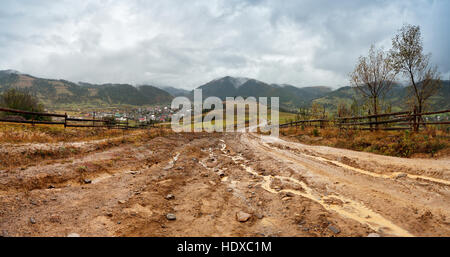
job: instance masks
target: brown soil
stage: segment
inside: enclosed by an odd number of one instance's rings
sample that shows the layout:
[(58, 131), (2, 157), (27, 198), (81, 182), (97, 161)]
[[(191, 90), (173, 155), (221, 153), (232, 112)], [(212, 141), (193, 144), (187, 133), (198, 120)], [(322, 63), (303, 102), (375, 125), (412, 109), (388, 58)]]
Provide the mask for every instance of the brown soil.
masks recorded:
[[(72, 232), (84, 236), (366, 236), (370, 233), (377, 233), (382, 236), (450, 236), (450, 159), (405, 159), (319, 146), (310, 146), (269, 137), (243, 133), (222, 134), (218, 133), (180, 133), (155, 138), (139, 143), (125, 141), (105, 148), (97, 147), (99, 141), (80, 143), (71, 146), (90, 150), (84, 154), (55, 157), (50, 163), (32, 162), (27, 166), (11, 166), (0, 171), (0, 236), (66, 236)], [(246, 222), (239, 222), (235, 216), (241, 211), (252, 215)], [(2, 151), (16, 152), (17, 146), (3, 144)], [(50, 146), (29, 144), (19, 148), (45, 148)], [(165, 218), (168, 213), (176, 214), (176, 221)], [(166, 199), (169, 193), (173, 198)]]

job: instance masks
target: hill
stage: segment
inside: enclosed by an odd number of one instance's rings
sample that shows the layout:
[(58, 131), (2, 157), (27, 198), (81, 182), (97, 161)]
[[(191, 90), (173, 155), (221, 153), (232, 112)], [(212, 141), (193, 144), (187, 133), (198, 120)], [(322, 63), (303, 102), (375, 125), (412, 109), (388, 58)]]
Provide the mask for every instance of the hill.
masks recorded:
[(306, 107), (310, 105), (312, 100), (324, 96), (333, 90), (327, 87), (310, 87), (300, 88), (290, 85), (268, 84), (258, 80), (247, 78), (238, 78), (228, 76), (211, 81), (197, 88), (202, 89), (203, 97), (216, 96), (223, 100), (227, 97), (239, 96), (246, 97), (250, 96), (259, 97), (273, 97), (277, 96), (280, 97), (280, 107), (287, 109), (294, 109), (300, 107)]
[(121, 105), (134, 105), (138, 106), (170, 103), (173, 97), (165, 91), (153, 86), (148, 85), (144, 85), (137, 87), (127, 84), (92, 84), (83, 82), (77, 83), (64, 80), (46, 79), (40, 78), (14, 71), (7, 70), (5, 71), (0, 71), (0, 92), (12, 87), (28, 90), (38, 97), (38, 98), (46, 107), (53, 108), (73, 105), (96, 106)]
[[(169, 103), (175, 96), (185, 96), (193, 99), (193, 91), (169, 87), (158, 88), (150, 85), (142, 85), (137, 87), (127, 84), (94, 84), (83, 82), (76, 83), (65, 80), (45, 79), (39, 78), (12, 70), (2, 70), (0, 74), (0, 92), (12, 87), (29, 90), (38, 97), (41, 102), (48, 108), (75, 106), (91, 107), (123, 105), (130, 105), (137, 106)], [(332, 112), (335, 112), (339, 103), (344, 103), (349, 106), (356, 103), (359, 107), (365, 103), (360, 95), (356, 93), (354, 89), (348, 86), (343, 87), (333, 90), (329, 87), (317, 86), (300, 88), (287, 84), (270, 84), (250, 78), (226, 76), (209, 82), (198, 87), (203, 93), (203, 97), (216, 96), (223, 100), (227, 97), (241, 96), (246, 97), (252, 96), (257, 97), (280, 97), (280, 109), (286, 111), (292, 111), (311, 106), (313, 102), (319, 103)], [(393, 111), (406, 110), (407, 106), (405, 102), (409, 88), (395, 83), (392, 88), (382, 99), (383, 105)], [(429, 110), (450, 109), (450, 80), (445, 80), (437, 94), (431, 98)]]
[[(364, 102), (360, 95), (355, 90), (355, 89), (349, 86), (345, 86), (333, 91), (322, 97), (318, 98), (313, 101), (318, 103), (324, 106), (328, 109), (333, 110), (337, 109), (337, 105), (340, 103), (344, 103), (349, 106), (356, 101), (357, 104), (361, 106)], [(385, 106), (389, 105), (392, 111), (397, 111), (406, 110), (408, 107), (405, 101), (408, 95), (408, 91), (412, 89), (408, 86), (403, 86), (398, 84), (394, 84), (389, 92), (385, 96), (380, 99)], [(443, 80), (440, 88), (437, 94), (431, 97), (427, 110), (432, 111), (450, 109), (450, 80)]]
[(161, 89), (167, 92), (174, 97), (183, 96), (189, 97), (191, 91), (168, 86), (163, 86), (165, 87), (158, 87)]

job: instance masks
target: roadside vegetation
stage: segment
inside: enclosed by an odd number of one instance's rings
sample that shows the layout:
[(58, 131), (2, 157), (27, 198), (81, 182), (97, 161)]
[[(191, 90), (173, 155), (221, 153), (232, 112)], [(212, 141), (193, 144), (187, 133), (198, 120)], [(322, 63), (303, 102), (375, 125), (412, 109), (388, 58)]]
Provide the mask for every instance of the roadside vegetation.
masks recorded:
[[(6, 108), (19, 110), (33, 112), (44, 112), (44, 106), (39, 102), (37, 98), (30, 93), (30, 92), (13, 88), (10, 88), (2, 93), (0, 96), (0, 107), (4, 107)], [(33, 115), (27, 114), (21, 114), (0, 112), (0, 118), (7, 119), (23, 119), (30, 120), (28, 119), (41, 120), (48, 120), (48, 117), (41, 117)]]
[(0, 150), (0, 169), (18, 167), (24, 167), (38, 163), (47, 164), (59, 159), (65, 158), (78, 157), (95, 152), (100, 152), (115, 147), (123, 145), (132, 145), (136, 147), (142, 146), (152, 139), (159, 136), (164, 136), (172, 132), (168, 129), (123, 130), (111, 129), (112, 130), (104, 129), (80, 128), (72, 129), (54, 126), (42, 125), (29, 126), (25, 125), (13, 125), (0, 123), (0, 144), (3, 144)]
[(370, 152), (378, 154), (401, 157), (441, 157), (450, 155), (449, 147), (450, 145), (450, 138), (448, 132), (431, 127), (419, 132), (401, 131), (376, 131), (376, 132), (356, 130), (340, 130), (337, 128), (323, 128), (325, 129), (310, 127), (291, 127), (280, 130), (280, 135), (302, 143), (314, 145), (322, 145), (359, 151)]

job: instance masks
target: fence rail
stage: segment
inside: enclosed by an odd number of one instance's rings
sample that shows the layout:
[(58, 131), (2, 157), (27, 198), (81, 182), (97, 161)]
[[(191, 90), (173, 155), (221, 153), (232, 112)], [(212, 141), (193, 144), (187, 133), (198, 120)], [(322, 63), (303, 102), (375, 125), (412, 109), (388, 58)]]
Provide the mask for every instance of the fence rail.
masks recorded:
[(278, 125), (282, 128), (297, 126), (314, 126), (323, 128), (331, 125), (343, 129), (375, 130), (404, 130), (409, 129), (417, 131), (422, 127), (426, 127), (428, 125), (450, 125), (450, 121), (435, 121), (425, 122), (423, 118), (424, 116), (437, 114), (450, 113), (450, 110), (445, 110), (430, 112), (425, 112), (419, 113), (415, 110), (411, 112), (406, 111), (402, 112), (388, 113), (373, 115), (349, 117), (338, 117), (334, 119), (318, 119), (294, 121)]
[[(417, 113), (416, 111), (410, 112), (398, 112), (373, 115), (349, 117), (338, 117), (334, 119), (315, 119), (294, 121), (278, 125), (281, 128), (299, 126), (314, 126), (323, 128), (329, 126), (334, 126), (343, 129), (378, 130), (402, 130), (409, 129), (418, 131), (420, 127), (424, 127), (428, 125), (450, 125), (450, 121), (435, 121), (425, 122), (423, 116), (446, 113), (450, 113), (450, 110), (441, 110), (441, 111)], [(61, 121), (29, 120), (7, 119), (0, 119), (0, 122), (32, 124), (62, 125), (66, 127), (103, 128), (116, 129), (121, 129), (154, 128), (156, 124), (138, 124), (134, 126), (130, 126), (128, 120), (125, 122), (119, 122), (101, 119), (92, 119), (70, 118), (67, 114), (47, 113), (25, 111), (5, 108), (0, 108), (0, 112), (24, 114), (36, 116), (52, 117), (65, 118)], [(78, 122), (92, 122), (92, 124), (81, 124)], [(358, 121), (360, 120), (369, 120), (367, 121)]]
[[(156, 124), (139, 124), (135, 126), (130, 126), (128, 120), (120, 122), (121, 121), (114, 121), (102, 119), (88, 119), (74, 118), (68, 117), (67, 113), (63, 114), (52, 113), (34, 112), (13, 109), (5, 108), (0, 107), (0, 112), (13, 113), (30, 115), (40, 117), (52, 117), (65, 118), (61, 121), (49, 121), (32, 119), (32, 120), (6, 119), (0, 119), (0, 122), (17, 123), (30, 124), (34, 125), (37, 124), (58, 125), (62, 125), (65, 127), (104, 128), (113, 129), (131, 129), (154, 128)], [(81, 124), (78, 122), (92, 122), (92, 124)], [(71, 123), (75, 121), (75, 124)]]

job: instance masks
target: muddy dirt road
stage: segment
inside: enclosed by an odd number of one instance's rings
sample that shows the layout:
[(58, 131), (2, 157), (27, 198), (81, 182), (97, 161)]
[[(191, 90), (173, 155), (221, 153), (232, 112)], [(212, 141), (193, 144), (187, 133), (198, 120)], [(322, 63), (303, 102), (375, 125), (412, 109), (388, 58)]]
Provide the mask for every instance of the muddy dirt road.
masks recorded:
[[(91, 236), (369, 236), (450, 236), (450, 159), (404, 159), (318, 146), (308, 146), (271, 137), (245, 133), (223, 134), (197, 134), (173, 134), (144, 142), (119, 144), (104, 149), (95, 147), (98, 142), (87, 142), (74, 146), (91, 149), (89, 153), (45, 162), (40, 161), (24, 166), (17, 165), (0, 171), (0, 236), (66, 236), (70, 235)], [(9, 145), (2, 145), (2, 151), (8, 151)]]

